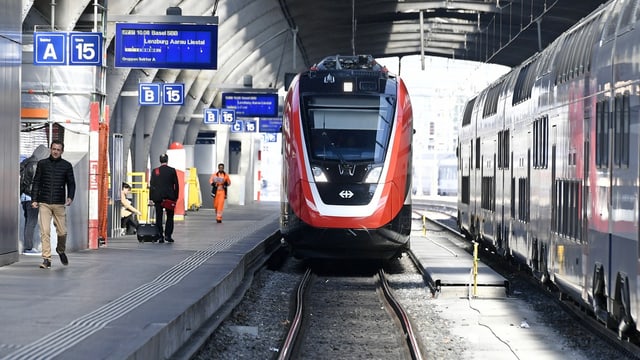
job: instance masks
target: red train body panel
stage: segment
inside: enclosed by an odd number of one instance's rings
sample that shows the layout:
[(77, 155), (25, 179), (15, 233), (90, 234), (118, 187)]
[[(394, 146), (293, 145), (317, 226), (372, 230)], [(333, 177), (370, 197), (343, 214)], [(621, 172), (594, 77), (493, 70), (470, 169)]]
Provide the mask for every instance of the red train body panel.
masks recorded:
[(314, 258), (391, 258), (408, 248), (411, 223), (410, 185), (411, 180), (412, 108), (407, 90), (403, 82), (389, 74), (369, 56), (336, 56), (325, 59), (314, 68), (297, 76), (292, 83), (286, 97), (283, 120), (283, 162), (281, 214), (281, 231), (294, 256)]

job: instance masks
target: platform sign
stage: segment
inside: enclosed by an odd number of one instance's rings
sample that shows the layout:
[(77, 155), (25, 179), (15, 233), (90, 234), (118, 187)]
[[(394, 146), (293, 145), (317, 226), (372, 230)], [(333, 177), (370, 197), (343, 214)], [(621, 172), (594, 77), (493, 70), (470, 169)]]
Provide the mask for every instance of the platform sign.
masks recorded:
[(34, 65), (66, 65), (66, 58), (67, 54), (66, 43), (67, 42), (66, 33), (56, 32), (34, 32)]
[(235, 121), (231, 126), (231, 131), (232, 133), (236, 133), (243, 132), (244, 130), (244, 121), (242, 120), (235, 120)]
[(254, 133), (258, 131), (257, 121), (253, 120), (248, 120), (244, 121), (244, 130), (245, 132)]
[(217, 124), (219, 123), (218, 114), (219, 112), (217, 108), (208, 108), (204, 109), (204, 114), (203, 123), (206, 124)]
[(94, 32), (34, 32), (34, 65), (69, 65), (92, 66), (102, 66), (102, 34)]
[(236, 118), (236, 115), (234, 110), (225, 108), (220, 110), (220, 123), (222, 124), (231, 125), (235, 122)]
[(282, 119), (280, 118), (261, 118), (259, 121), (259, 132), (264, 133), (280, 133), (282, 128)]
[(217, 63), (218, 25), (210, 24), (144, 23), (116, 23), (115, 38), (115, 67), (150, 68), (197, 69), (217, 69)]
[(89, 33), (75, 32), (69, 34), (69, 48), (70, 52), (69, 65), (85, 65), (100, 66), (102, 63), (102, 33)]
[(163, 102), (164, 105), (184, 105), (184, 83), (173, 83), (171, 84), (162, 84)]
[(222, 93), (222, 107), (234, 109), (237, 117), (278, 117), (278, 93)]
[(140, 83), (138, 91), (138, 100), (139, 105), (161, 105), (161, 83)]

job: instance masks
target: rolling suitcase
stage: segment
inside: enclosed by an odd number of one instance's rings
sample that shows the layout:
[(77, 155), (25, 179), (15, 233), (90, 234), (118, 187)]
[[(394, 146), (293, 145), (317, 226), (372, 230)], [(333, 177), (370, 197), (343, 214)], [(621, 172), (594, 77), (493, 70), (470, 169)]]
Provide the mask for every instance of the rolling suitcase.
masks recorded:
[[(154, 222), (149, 221), (146, 223), (139, 223), (138, 227), (136, 231), (137, 238), (139, 242), (156, 242), (161, 238), (161, 234), (159, 229)], [(154, 207), (149, 206), (148, 219), (155, 219), (155, 213), (152, 213), (151, 209)]]

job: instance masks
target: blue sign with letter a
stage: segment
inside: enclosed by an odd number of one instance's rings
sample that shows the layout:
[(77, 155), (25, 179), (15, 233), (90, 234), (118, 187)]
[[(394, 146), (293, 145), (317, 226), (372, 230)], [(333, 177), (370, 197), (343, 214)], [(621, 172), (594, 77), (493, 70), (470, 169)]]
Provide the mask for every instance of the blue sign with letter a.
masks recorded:
[(66, 33), (46, 32), (36, 32), (34, 35), (34, 65), (66, 65)]

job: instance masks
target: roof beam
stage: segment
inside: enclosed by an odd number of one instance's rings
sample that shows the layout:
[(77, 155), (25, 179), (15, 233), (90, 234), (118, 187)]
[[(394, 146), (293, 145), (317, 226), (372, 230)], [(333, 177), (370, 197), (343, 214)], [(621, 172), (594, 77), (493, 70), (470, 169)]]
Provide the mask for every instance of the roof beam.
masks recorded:
[(421, 10), (425, 11), (446, 9), (449, 10), (458, 10), (472, 12), (499, 13), (501, 10), (494, 2), (476, 1), (471, 0), (463, 1), (452, 0), (438, 1), (435, 0), (431, 1), (425, 1), (399, 0), (397, 7), (397, 11), (405, 13), (417, 12)]

